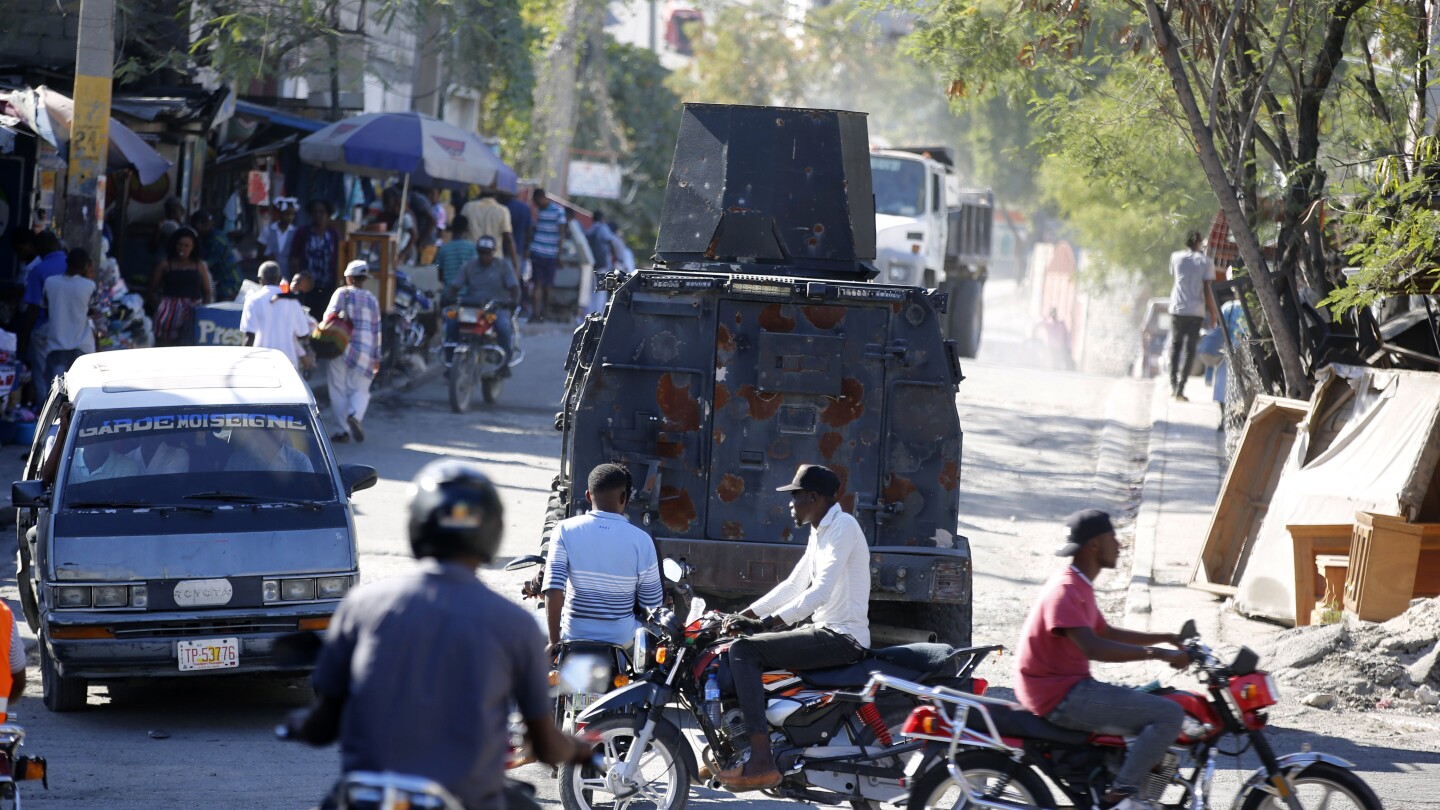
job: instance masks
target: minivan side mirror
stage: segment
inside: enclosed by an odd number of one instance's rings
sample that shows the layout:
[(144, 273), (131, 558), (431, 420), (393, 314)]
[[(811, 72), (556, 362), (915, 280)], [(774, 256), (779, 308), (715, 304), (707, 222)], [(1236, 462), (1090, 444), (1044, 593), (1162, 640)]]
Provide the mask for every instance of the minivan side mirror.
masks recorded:
[(377, 471), (372, 466), (356, 464), (340, 465), (339, 471), (348, 496), (357, 491), (373, 487), (378, 481)]
[(46, 492), (46, 484), (40, 480), (25, 480), (12, 483), (12, 505), (17, 508), (32, 508), (49, 506), (49, 497)]

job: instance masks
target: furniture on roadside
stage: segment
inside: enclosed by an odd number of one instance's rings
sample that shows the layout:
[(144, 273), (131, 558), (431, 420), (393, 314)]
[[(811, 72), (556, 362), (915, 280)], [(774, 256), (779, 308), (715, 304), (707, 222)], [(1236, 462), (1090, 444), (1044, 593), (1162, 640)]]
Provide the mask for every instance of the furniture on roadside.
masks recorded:
[(1356, 517), (1349, 553), (1350, 565), (1345, 587), (1344, 609), (1366, 621), (1385, 621), (1404, 612), (1413, 598), (1440, 596), (1440, 523), (1409, 523), (1397, 517), (1360, 512)]
[[(1343, 607), (1345, 611), (1367, 621), (1383, 622), (1406, 611), (1412, 598), (1440, 596), (1440, 523), (1409, 523), (1398, 517), (1359, 511), (1353, 524), (1287, 525), (1294, 548), (1295, 625), (1308, 625), (1317, 606), (1316, 585), (1324, 582), (1325, 608)], [(1336, 591), (1343, 575), (1343, 587), (1338, 606), (1335, 602)]]

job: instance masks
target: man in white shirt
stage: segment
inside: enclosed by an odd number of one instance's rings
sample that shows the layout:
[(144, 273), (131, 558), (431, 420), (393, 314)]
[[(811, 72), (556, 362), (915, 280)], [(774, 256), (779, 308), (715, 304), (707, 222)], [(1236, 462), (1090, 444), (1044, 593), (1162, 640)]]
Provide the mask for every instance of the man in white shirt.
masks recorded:
[(297, 229), (294, 223), (299, 202), (293, 197), (282, 197), (275, 201), (276, 220), (268, 224), (262, 232), (259, 240), (264, 250), (263, 258), (278, 262), (283, 277), (289, 274), (289, 260), (293, 238)]
[[(750, 741), (749, 761), (718, 774), (720, 781), (731, 790), (756, 790), (777, 786), (781, 778), (773, 759), (765, 714), (766, 698), (761, 675), (768, 669), (813, 669), (847, 665), (862, 659), (869, 644), (868, 609), (870, 586), (868, 544), (859, 523), (836, 503), (841, 483), (835, 472), (820, 465), (800, 465), (792, 483), (777, 490), (791, 493), (791, 513), (796, 525), (811, 527), (805, 552), (790, 575), (738, 617), (727, 620), (727, 630), (758, 634), (733, 642), (728, 654), (736, 691)], [(813, 622), (807, 627), (783, 630), (808, 618)]]
[(1213, 321), (1215, 316), (1213, 300), (1209, 293), (1209, 285), (1215, 278), (1214, 264), (1210, 257), (1200, 252), (1201, 236), (1198, 231), (1190, 231), (1186, 238), (1186, 249), (1171, 254), (1170, 271), (1174, 280), (1170, 300), (1169, 310), (1172, 316), (1170, 335), (1170, 379), (1173, 398), (1177, 401), (1188, 401), (1184, 394), (1184, 388), (1194, 361), (1201, 327), (1208, 313)]
[(282, 277), (279, 265), (271, 260), (260, 265), (258, 279), (262, 287), (247, 298), (242, 311), (240, 330), (246, 334), (245, 345), (279, 350), (298, 368), (301, 364), (300, 358), (306, 354), (298, 341), (311, 333), (311, 322), (303, 307), (297, 299), (282, 296), (283, 291), (279, 285)]
[(96, 347), (90, 317), (92, 300), (96, 291), (96, 284), (89, 277), (93, 271), (93, 262), (85, 249), (77, 248), (67, 253), (65, 273), (45, 279), (42, 298), (49, 313), (49, 340), (45, 366), (43, 373), (47, 382), (67, 372), (71, 364), (82, 354), (94, 352)]

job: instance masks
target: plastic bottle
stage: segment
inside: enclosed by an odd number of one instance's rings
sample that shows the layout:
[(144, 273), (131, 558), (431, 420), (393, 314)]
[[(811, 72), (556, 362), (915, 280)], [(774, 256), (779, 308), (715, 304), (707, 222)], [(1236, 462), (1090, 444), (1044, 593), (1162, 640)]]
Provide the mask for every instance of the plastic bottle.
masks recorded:
[(713, 671), (707, 679), (704, 689), (704, 697), (708, 718), (714, 728), (720, 728), (723, 718), (723, 714), (718, 683), (716, 675)]

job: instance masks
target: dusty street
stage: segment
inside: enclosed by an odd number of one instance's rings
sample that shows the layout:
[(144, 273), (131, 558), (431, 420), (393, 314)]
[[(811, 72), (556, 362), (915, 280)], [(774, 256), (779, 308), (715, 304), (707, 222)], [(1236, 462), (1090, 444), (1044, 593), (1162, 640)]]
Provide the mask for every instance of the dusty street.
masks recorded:
[[(1006, 286), (996, 284), (983, 360), (967, 363), (958, 403), (965, 437), (961, 531), (971, 538), (975, 575), (975, 643), (1013, 644), (1035, 590), (1057, 563), (1052, 554), (1063, 515), (1087, 505), (1108, 508), (1120, 518), (1122, 538), (1131, 532), (1145, 445), (1142, 416), (1148, 412), (1150, 387), (1131, 381), (1023, 368), (1026, 329), (1005, 305)], [(40, 808), (298, 808), (312, 806), (337, 774), (338, 754), (275, 741), (271, 730), (284, 714), (310, 698), (304, 684), (239, 678), (92, 688), (87, 712), (53, 715), (40, 705), (38, 668), (32, 653), (29, 689), (16, 714), (29, 733), (28, 751), (49, 757), (51, 791), (29, 789), (24, 798)], [(404, 530), (405, 483), (422, 464), (442, 454), (474, 459), (491, 473), (507, 495), (505, 558), (533, 551), (560, 442), (551, 426), (569, 332), (549, 325), (527, 339), (527, 359), (494, 408), (480, 407), (465, 417), (450, 414), (442, 385), (434, 384), (404, 401), (374, 406), (367, 422), (368, 442), (339, 447), (340, 460), (373, 464), (380, 470), (380, 484), (356, 495), (364, 578), (382, 578), (411, 565)], [(1404, 731), (1382, 720), (1348, 721), (1357, 741), (1339, 739), (1345, 719), (1286, 708), (1279, 725), (1321, 729), (1321, 736), (1286, 730), (1276, 736), (1279, 751), (1299, 750), (1304, 743), (1358, 762), (1391, 807), (1424, 807), (1436, 804), (1418, 789), (1440, 771), (1433, 730), (1421, 725)], [(1099, 583), (1111, 616), (1119, 616), (1129, 578), (1128, 557)], [(547, 806), (560, 806), (547, 768), (529, 766), (518, 775), (536, 784)], [(1006, 655), (987, 663), (982, 673), (1006, 696), (1014, 659)], [(501, 592), (516, 597), (524, 575), (491, 570), (482, 577)], [(724, 794), (699, 789), (691, 802), (736, 801)], [(1112, 675), (1141, 682), (1157, 673), (1134, 667)], [(1217, 799), (1227, 803), (1236, 783), (1228, 778), (1217, 783)], [(779, 808), (782, 803), (764, 799), (754, 805)], [(13, 579), (3, 594), (14, 601)]]

